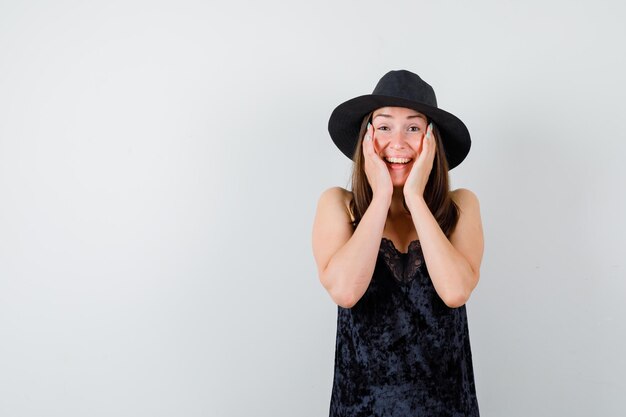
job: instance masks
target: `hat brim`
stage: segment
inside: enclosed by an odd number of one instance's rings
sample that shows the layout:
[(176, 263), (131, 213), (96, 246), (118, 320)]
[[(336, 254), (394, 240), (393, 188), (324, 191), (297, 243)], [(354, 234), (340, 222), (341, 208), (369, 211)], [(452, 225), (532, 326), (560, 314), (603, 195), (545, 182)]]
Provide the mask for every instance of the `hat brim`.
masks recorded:
[(331, 137), (336, 145), (348, 158), (353, 159), (360, 128), (364, 117), (369, 113), (381, 107), (402, 107), (412, 109), (424, 114), (436, 124), (441, 134), (448, 165), (450, 170), (459, 165), (465, 158), (469, 152), (471, 145), (471, 139), (468, 129), (460, 119), (447, 111), (421, 103), (398, 97), (371, 94), (357, 97), (347, 101), (337, 106), (331, 115), (328, 124), (328, 129)]

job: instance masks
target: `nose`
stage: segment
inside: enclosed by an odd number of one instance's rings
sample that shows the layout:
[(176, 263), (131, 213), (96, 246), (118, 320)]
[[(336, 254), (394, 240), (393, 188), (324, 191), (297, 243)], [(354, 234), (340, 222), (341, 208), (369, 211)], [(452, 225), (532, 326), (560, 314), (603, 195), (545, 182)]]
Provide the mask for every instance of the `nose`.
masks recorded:
[(390, 138), (389, 147), (393, 149), (404, 149), (407, 145), (406, 138), (404, 132), (397, 132), (393, 134), (392, 134)]

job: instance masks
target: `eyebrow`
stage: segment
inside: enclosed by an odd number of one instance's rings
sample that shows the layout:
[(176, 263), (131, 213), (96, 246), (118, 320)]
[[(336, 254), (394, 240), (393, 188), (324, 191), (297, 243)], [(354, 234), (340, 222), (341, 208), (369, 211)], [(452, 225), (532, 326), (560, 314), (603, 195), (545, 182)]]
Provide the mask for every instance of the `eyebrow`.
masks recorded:
[[(427, 119), (421, 114), (417, 114), (413, 115), (407, 116), (407, 119), (420, 118), (421, 118), (425, 120)], [(372, 120), (376, 119), (378, 117), (392, 118), (394, 117), (388, 114), (381, 113), (381, 114), (376, 115)]]

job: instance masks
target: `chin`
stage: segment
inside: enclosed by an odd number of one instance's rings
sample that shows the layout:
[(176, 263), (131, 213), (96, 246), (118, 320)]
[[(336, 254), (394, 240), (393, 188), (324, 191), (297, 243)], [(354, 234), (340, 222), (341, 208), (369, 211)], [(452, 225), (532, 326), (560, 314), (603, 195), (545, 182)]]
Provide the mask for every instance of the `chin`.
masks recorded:
[(404, 186), (408, 177), (408, 172), (407, 174), (395, 175), (391, 174), (391, 178), (393, 186), (395, 187)]
[(404, 179), (400, 181), (394, 181), (392, 180), (393, 187), (396, 188), (403, 188), (406, 182)]

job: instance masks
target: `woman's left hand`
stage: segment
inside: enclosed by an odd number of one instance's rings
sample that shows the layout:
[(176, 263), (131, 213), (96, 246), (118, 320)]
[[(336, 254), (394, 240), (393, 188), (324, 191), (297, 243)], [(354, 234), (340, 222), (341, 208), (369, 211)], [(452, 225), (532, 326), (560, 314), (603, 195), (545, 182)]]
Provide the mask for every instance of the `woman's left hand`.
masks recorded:
[(405, 198), (414, 197), (418, 196), (422, 197), (432, 169), (436, 148), (433, 132), (432, 122), (428, 126), (426, 133), (422, 138), (420, 147), (421, 149), (418, 158), (414, 163), (408, 176), (404, 186), (403, 191)]

